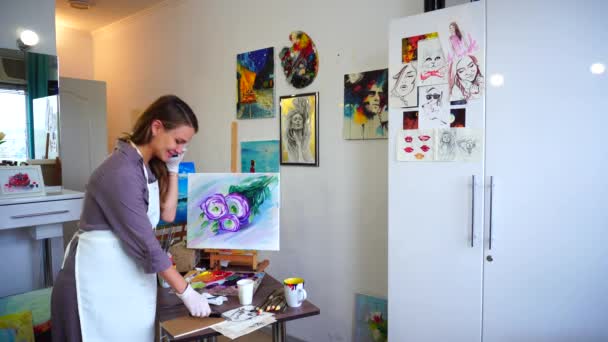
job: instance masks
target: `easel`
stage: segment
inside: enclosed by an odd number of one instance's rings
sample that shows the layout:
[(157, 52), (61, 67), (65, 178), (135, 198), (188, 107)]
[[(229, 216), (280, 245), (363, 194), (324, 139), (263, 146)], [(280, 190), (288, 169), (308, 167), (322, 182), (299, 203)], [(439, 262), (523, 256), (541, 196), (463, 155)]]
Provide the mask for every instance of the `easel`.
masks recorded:
[[(230, 250), (210, 249), (206, 249), (205, 252), (209, 253), (210, 261), (210, 269), (219, 270), (221, 269), (220, 261), (228, 261), (234, 264), (241, 265), (249, 267), (253, 270), (261, 272), (269, 265), (268, 259), (258, 264), (258, 252), (254, 250), (249, 250), (245, 251), (241, 250)], [(231, 172), (234, 173), (238, 172), (237, 165), (238, 131), (238, 126), (236, 121), (231, 122)]]

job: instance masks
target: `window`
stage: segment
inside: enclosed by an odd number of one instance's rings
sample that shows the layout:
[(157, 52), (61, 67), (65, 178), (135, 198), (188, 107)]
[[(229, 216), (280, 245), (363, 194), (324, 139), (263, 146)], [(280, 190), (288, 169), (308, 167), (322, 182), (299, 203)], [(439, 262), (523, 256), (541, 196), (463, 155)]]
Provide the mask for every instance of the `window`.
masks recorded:
[(0, 83), (0, 102), (3, 106), (0, 106), (0, 131), (4, 133), (6, 142), (0, 145), (0, 160), (12, 160), (25, 161), (27, 158), (27, 123), (26, 100), (26, 95), (24, 90), (16, 89), (12, 89), (4, 88)]

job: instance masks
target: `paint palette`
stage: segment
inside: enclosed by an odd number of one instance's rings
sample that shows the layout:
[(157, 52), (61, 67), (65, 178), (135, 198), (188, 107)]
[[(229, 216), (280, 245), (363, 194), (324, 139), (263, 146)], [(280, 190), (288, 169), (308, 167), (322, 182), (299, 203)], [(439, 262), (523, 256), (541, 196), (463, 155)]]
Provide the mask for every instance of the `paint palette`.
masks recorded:
[[(209, 282), (205, 282), (205, 286), (202, 291), (217, 296), (238, 296), (238, 289), (236, 283), (242, 279), (252, 279), (254, 282), (254, 294), (260, 284), (265, 274), (264, 272), (222, 272), (224, 273), (231, 273), (220, 279)], [(193, 281), (195, 282), (196, 277)], [(223, 271), (216, 271), (221, 272)]]

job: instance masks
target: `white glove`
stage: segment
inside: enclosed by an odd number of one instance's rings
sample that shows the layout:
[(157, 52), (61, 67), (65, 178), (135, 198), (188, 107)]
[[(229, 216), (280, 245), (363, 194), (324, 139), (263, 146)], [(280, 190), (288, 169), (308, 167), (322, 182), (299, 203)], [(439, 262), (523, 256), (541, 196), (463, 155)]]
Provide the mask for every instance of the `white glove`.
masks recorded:
[(180, 161), (181, 162), (182, 161), (185, 154), (185, 147), (183, 151), (183, 152), (179, 154), (168, 159), (166, 163), (167, 168), (170, 173), (173, 173), (178, 174)]
[(182, 294), (176, 293), (177, 296), (182, 300), (192, 316), (199, 317), (207, 317), (211, 312), (207, 299), (202, 295), (197, 292), (188, 284), (186, 289)]

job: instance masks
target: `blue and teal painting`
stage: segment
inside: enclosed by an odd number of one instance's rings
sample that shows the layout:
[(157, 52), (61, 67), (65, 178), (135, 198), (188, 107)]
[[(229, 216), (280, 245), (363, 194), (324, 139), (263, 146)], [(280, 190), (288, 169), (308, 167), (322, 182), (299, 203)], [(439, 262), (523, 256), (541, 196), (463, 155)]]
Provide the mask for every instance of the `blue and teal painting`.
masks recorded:
[(186, 224), (187, 220), (187, 209), (188, 187), (188, 173), (195, 173), (195, 166), (194, 162), (181, 162), (179, 166), (178, 177), (178, 202), (177, 206), (176, 217), (173, 222), (166, 222), (160, 219), (158, 226), (177, 225)]
[(268, 140), (266, 141), (253, 141), (241, 142), (241, 172), (244, 173), (267, 172), (279, 172), (279, 160), (280, 156), (279, 151), (279, 140)]
[(274, 117), (274, 49), (271, 47), (240, 54), (237, 55), (237, 68), (236, 72), (237, 82), (237, 119), (250, 119)]
[(388, 325), (387, 308), (387, 300), (383, 298), (375, 297), (363, 294), (356, 294), (355, 313), (355, 331), (354, 342), (387, 342)]

